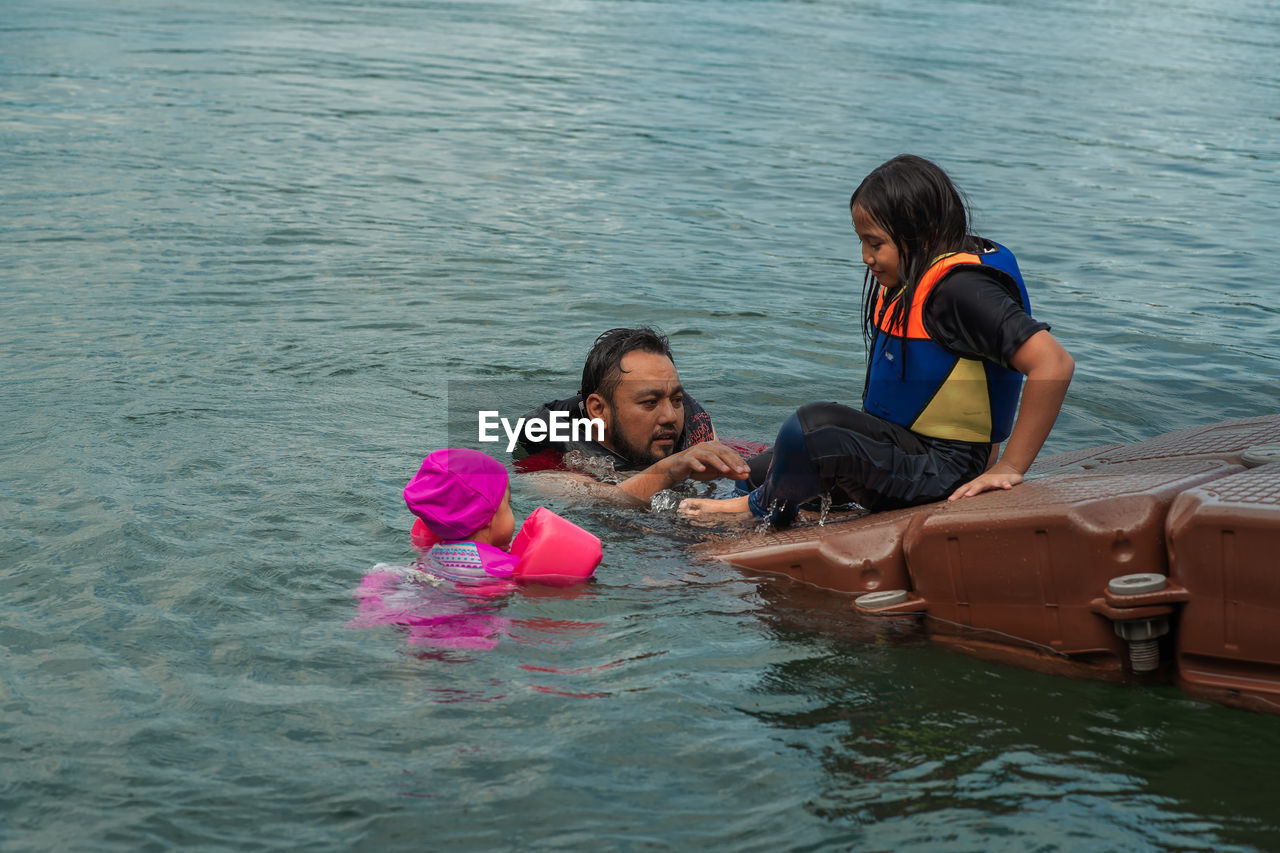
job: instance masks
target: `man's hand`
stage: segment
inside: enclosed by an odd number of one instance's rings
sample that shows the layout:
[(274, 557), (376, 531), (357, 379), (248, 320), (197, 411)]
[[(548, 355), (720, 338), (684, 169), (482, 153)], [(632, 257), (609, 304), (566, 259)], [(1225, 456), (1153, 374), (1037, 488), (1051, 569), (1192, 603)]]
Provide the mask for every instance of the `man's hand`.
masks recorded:
[(736, 480), (744, 479), (750, 474), (749, 466), (735, 450), (717, 441), (708, 441), (696, 445), (659, 461), (653, 467), (666, 466), (671, 486), (686, 479), (706, 481), (723, 477)]
[(715, 440), (698, 444), (660, 460), (644, 470), (619, 484), (618, 488), (646, 502), (656, 493), (688, 479), (706, 481), (724, 477), (736, 480), (746, 479), (750, 470), (747, 464), (735, 450)]

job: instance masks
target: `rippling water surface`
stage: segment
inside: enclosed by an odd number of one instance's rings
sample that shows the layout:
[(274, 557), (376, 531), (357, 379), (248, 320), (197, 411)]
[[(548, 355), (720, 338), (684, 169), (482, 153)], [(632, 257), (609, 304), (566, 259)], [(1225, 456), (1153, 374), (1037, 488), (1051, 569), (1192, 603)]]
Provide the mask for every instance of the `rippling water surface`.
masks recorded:
[[(655, 322), (671, 333), (683, 379), (728, 435), (765, 441), (798, 402), (856, 398), (863, 364), (857, 322), (861, 269), (844, 205), (864, 172), (902, 150), (938, 159), (971, 196), (980, 230), (1017, 251), (1037, 309), (1080, 365), (1050, 451), (1108, 443), (1275, 409), (1280, 130), (1279, 11), (1269, 2), (1048, 2), (621, 0), (518, 2), (13, 0), (0, 18), (0, 342), (0, 762), (0, 845), (8, 849), (503, 849), (1262, 850), (1280, 847), (1278, 721), (1193, 701), (1177, 691), (1074, 682), (986, 664), (937, 649), (907, 630), (855, 622), (847, 598), (701, 561), (686, 550), (698, 534), (672, 519), (551, 501), (607, 543), (598, 583), (574, 594), (518, 594), (479, 611), (490, 648), (422, 645), (391, 627), (351, 629), (360, 579), (376, 565), (411, 561), (400, 489), (426, 451), (467, 434), (462, 396), (515, 415), (575, 383), (590, 339), (612, 325)], [(518, 515), (546, 500), (516, 481)]]

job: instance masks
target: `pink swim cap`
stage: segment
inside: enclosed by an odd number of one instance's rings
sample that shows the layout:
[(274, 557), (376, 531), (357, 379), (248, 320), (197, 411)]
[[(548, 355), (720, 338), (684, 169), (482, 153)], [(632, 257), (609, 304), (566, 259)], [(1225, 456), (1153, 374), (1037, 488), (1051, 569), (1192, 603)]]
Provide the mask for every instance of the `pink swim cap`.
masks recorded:
[(430, 530), (444, 542), (461, 541), (489, 524), (501, 505), (508, 487), (508, 474), (504, 466), (484, 453), (475, 450), (447, 448), (435, 451), (427, 456), (418, 472), (404, 488), (404, 499), (411, 512), (425, 523)]

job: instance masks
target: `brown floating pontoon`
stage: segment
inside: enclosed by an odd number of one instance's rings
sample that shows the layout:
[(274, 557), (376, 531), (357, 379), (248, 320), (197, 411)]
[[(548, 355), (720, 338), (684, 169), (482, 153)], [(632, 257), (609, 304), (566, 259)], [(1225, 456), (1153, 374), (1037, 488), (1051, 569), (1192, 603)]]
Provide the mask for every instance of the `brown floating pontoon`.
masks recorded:
[(748, 569), (787, 576), (825, 588), (858, 595), (853, 610), (867, 618), (918, 618), (931, 639), (974, 655), (1046, 671), (1107, 680), (1171, 680), (1194, 696), (1280, 714), (1280, 414), (1232, 421), (1166, 434), (1137, 444), (1108, 446), (1047, 457), (1035, 463), (1021, 487), (971, 498), (705, 544), (705, 554)]

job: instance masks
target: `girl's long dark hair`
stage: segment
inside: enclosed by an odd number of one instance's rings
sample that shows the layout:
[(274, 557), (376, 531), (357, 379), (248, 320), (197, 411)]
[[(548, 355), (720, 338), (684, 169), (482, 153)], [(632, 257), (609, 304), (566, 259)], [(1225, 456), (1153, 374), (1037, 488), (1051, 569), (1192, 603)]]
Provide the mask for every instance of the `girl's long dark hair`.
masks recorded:
[[(940, 255), (971, 250), (975, 242), (970, 235), (970, 221), (964, 197), (941, 168), (929, 160), (913, 155), (899, 155), (876, 168), (854, 189), (849, 208), (860, 207), (893, 241), (898, 251), (900, 288), (895, 293), (884, 293), (882, 315), (887, 314), (891, 329), (900, 329), (905, 336), (907, 315), (917, 287), (925, 272)], [(879, 287), (872, 286), (872, 277), (869, 269), (863, 283), (862, 331), (869, 350), (884, 316), (875, 316)]]

